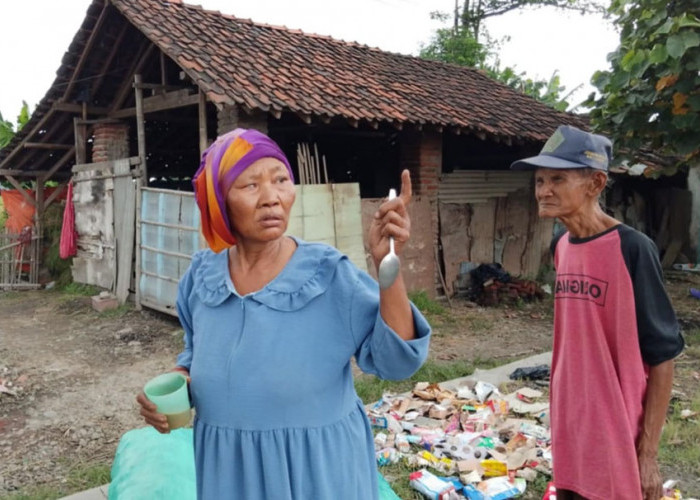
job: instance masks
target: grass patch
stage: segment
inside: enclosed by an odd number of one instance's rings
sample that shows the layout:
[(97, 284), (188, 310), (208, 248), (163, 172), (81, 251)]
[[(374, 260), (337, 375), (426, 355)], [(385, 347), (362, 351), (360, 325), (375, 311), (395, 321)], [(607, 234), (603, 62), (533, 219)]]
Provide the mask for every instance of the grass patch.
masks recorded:
[(697, 422), (697, 417), (686, 419), (680, 417), (681, 409), (689, 409), (700, 413), (700, 395), (696, 395), (690, 402), (673, 402), (671, 414), (663, 430), (659, 451), (659, 462), (669, 470), (691, 477), (700, 477), (700, 427)]
[(80, 464), (72, 468), (69, 472), (67, 478), (67, 485), (74, 491), (81, 491), (101, 486), (110, 482), (110, 466), (99, 463), (92, 464)]
[(686, 356), (691, 357), (695, 359), (700, 359), (700, 328), (696, 328), (683, 332), (684, 338), (686, 342), (686, 347), (685, 352)]
[(63, 293), (68, 295), (81, 296), (92, 296), (97, 295), (103, 290), (98, 287), (93, 285), (70, 282), (63, 286), (55, 288), (56, 290)]
[(413, 376), (407, 379), (399, 381), (393, 381), (383, 380), (372, 375), (361, 375), (355, 378), (355, 388), (359, 396), (365, 404), (371, 403), (379, 400), (384, 392), (400, 393), (408, 391), (412, 389), (416, 382), (425, 381), (433, 383), (437, 383), (469, 375), (473, 372), (477, 365), (468, 362), (460, 361), (445, 363), (438, 363), (434, 361), (428, 360)]
[(491, 330), (494, 326), (494, 321), (489, 318), (470, 316), (467, 320), (470, 330), (482, 331), (487, 330)]
[(445, 314), (446, 310), (442, 305), (428, 296), (427, 292), (423, 290), (408, 293), (409, 298), (414, 304), (424, 315), (431, 316), (441, 316)]
[(6, 495), (0, 496), (0, 500), (55, 500), (67, 495), (67, 493), (59, 488), (48, 486), (34, 486), (23, 489), (20, 491)]
[(132, 306), (127, 303), (120, 305), (114, 309), (109, 309), (99, 312), (98, 315), (102, 318), (118, 318), (123, 316), (128, 313), (132, 310)]

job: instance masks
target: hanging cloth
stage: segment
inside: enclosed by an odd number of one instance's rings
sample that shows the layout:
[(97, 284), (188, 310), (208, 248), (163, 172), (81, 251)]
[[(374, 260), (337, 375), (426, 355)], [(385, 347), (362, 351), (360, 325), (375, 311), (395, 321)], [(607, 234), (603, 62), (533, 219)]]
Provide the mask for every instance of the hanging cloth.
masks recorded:
[(75, 255), (77, 251), (77, 235), (75, 229), (75, 215), (73, 203), (73, 185), (71, 180), (68, 185), (66, 197), (66, 203), (63, 216), (62, 226), (59, 249), (59, 254), (62, 259), (66, 259)]

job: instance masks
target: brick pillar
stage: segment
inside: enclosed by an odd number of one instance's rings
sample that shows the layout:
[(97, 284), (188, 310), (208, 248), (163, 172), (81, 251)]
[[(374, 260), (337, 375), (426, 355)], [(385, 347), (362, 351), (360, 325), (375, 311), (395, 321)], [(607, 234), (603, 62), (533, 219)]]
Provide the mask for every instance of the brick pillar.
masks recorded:
[(414, 193), (429, 200), (431, 209), (431, 220), (434, 245), (438, 244), (438, 214), (437, 199), (439, 180), (442, 170), (442, 136), (438, 132), (412, 132), (403, 134), (400, 153), (401, 167), (410, 169)]
[[(438, 132), (409, 132), (402, 134), (401, 139), (400, 154), (401, 168), (408, 168), (411, 174), (413, 193), (429, 200), (431, 217), (431, 229), (433, 248), (437, 248), (439, 237), (438, 210), (438, 193), (439, 177), (442, 171), (442, 136)], [(428, 291), (431, 296), (435, 296), (437, 290), (442, 288), (437, 269), (435, 269), (434, 288)]]
[(128, 125), (123, 122), (114, 122), (112, 123), (99, 123), (94, 126), (93, 135), (94, 139), (92, 151), (92, 163), (115, 160), (129, 157), (129, 133)]
[(255, 129), (266, 134), (268, 133), (267, 120), (267, 113), (255, 109), (252, 114), (248, 114), (235, 105), (228, 105), (224, 104), (222, 108), (217, 110), (217, 135), (221, 135), (237, 128)]

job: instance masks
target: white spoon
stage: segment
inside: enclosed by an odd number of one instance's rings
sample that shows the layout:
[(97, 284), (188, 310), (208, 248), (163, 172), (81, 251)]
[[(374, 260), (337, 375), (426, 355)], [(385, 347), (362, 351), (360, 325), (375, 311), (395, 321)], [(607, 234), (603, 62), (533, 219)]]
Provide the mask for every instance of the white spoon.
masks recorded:
[[(399, 273), (400, 263), (399, 257), (396, 255), (394, 247), (394, 238), (389, 236), (389, 252), (380, 262), (378, 270), (378, 282), (381, 289), (389, 288), (394, 282)], [(392, 188), (389, 193), (388, 200), (393, 200), (396, 196), (396, 191)]]

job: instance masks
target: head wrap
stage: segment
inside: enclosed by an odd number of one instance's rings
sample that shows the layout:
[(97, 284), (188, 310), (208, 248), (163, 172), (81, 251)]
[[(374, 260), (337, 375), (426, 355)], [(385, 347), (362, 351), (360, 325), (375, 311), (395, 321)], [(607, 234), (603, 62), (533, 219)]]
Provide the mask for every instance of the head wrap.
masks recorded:
[(263, 133), (250, 129), (236, 129), (219, 137), (202, 155), (200, 165), (193, 179), (195, 198), (200, 211), (202, 233), (212, 251), (218, 252), (235, 244), (236, 240), (232, 233), (226, 205), (227, 194), (235, 180), (246, 168), (259, 159), (269, 157), (277, 159), (285, 165), (293, 183), (294, 179), (288, 160), (277, 144)]

